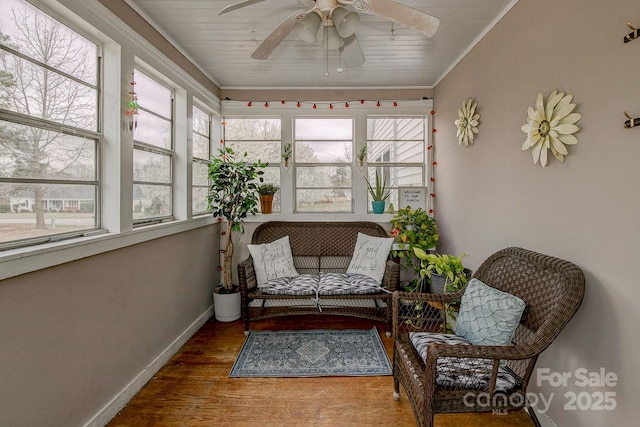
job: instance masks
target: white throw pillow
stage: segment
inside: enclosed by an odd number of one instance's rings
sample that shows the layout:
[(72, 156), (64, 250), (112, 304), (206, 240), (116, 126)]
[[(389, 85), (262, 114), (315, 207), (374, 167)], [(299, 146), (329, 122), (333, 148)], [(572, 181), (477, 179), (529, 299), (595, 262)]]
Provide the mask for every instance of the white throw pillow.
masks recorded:
[(381, 283), (383, 278), (388, 257), (394, 238), (373, 237), (362, 233), (358, 233), (353, 255), (346, 273), (351, 274), (360, 274), (368, 276), (376, 280)]
[(460, 311), (456, 320), (456, 334), (467, 339), (470, 343), (478, 345), (509, 345), (525, 308), (525, 303), (521, 298), (493, 288), (474, 278), (468, 284), (462, 297)]
[(259, 286), (264, 285), (268, 280), (276, 278), (297, 276), (298, 274), (294, 266), (292, 255), (290, 247), (289, 235), (270, 243), (258, 245), (247, 245), (253, 259), (253, 263), (257, 281)]

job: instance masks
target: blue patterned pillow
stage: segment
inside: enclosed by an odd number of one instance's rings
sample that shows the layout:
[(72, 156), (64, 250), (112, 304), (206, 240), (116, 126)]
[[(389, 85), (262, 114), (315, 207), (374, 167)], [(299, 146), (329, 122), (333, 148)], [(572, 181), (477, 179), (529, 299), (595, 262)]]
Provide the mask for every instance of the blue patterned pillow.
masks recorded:
[(456, 321), (455, 331), (457, 335), (463, 337), (473, 344), (480, 345), (509, 345), (525, 307), (524, 301), (518, 297), (495, 289), (474, 278), (468, 284), (462, 297), (460, 311)]

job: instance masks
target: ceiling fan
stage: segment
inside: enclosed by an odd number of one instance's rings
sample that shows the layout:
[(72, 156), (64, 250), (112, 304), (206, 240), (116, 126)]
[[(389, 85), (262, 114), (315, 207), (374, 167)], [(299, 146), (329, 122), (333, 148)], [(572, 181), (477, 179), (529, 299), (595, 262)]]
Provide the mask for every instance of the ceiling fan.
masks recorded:
[[(426, 13), (391, 0), (299, 0), (310, 9), (297, 11), (285, 18), (265, 39), (250, 57), (256, 59), (267, 59), (277, 46), (294, 30), (303, 41), (314, 44), (320, 26), (323, 25), (323, 48), (330, 50), (337, 49), (341, 52), (346, 67), (351, 68), (359, 66), (365, 62), (364, 54), (359, 44), (355, 34), (359, 24), (360, 18), (357, 12), (361, 12), (382, 17), (391, 21), (410, 28), (428, 37), (434, 36), (440, 23), (439, 19)], [(219, 11), (218, 16), (227, 13), (265, 0), (244, 0), (226, 7)], [(353, 8), (355, 12), (345, 7)]]

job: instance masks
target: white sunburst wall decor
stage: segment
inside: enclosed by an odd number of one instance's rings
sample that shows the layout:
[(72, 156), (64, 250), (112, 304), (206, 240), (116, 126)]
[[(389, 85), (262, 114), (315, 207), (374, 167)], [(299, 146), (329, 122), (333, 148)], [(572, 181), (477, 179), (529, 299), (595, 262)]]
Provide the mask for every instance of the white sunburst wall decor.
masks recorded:
[(456, 136), (457, 136), (459, 145), (464, 144), (465, 148), (470, 144), (474, 144), (475, 136), (479, 132), (478, 128), (480, 115), (476, 113), (477, 103), (470, 98), (462, 102), (462, 107), (458, 109), (458, 119), (454, 121), (457, 128)]
[(542, 167), (546, 168), (548, 149), (558, 161), (564, 162), (564, 157), (569, 154), (566, 145), (574, 145), (578, 143), (578, 139), (573, 134), (580, 129), (575, 124), (583, 115), (573, 112), (577, 104), (572, 103), (573, 95), (555, 90), (549, 96), (545, 104), (542, 93), (538, 93), (535, 108), (529, 106), (527, 122), (521, 129), (527, 134), (527, 138), (521, 147), (524, 152), (532, 147), (533, 164), (537, 164), (539, 160)]

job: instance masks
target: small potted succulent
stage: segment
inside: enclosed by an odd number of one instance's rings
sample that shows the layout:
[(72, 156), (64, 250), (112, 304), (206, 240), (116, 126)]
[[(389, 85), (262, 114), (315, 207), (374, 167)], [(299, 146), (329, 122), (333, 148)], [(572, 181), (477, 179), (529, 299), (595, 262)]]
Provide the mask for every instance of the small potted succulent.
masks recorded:
[(265, 183), (259, 185), (257, 190), (259, 195), (260, 203), (260, 210), (262, 214), (268, 214), (272, 213), (272, 206), (274, 194), (280, 189), (280, 186), (272, 183)]
[(377, 170), (375, 173), (375, 186), (373, 186), (369, 180), (365, 176), (365, 179), (367, 184), (368, 190), (372, 198), (372, 207), (373, 213), (378, 214), (382, 214), (384, 211), (386, 200), (390, 195), (390, 189), (387, 188), (387, 176), (385, 173), (382, 178), (381, 178)]

